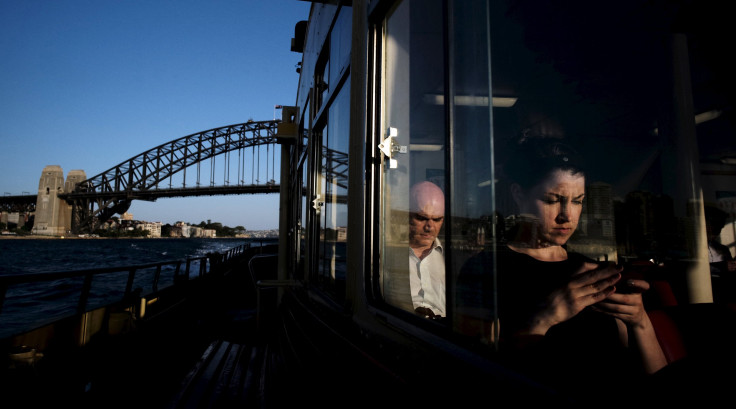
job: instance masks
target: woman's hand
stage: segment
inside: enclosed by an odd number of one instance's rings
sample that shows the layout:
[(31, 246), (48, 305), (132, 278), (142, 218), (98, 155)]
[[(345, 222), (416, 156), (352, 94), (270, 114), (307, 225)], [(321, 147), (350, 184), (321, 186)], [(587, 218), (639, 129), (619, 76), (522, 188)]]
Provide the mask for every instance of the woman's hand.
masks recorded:
[(615, 284), (620, 280), (622, 268), (610, 265), (602, 267), (594, 263), (584, 263), (564, 287), (556, 289), (549, 294), (543, 308), (532, 317), (528, 330), (528, 334), (543, 335), (553, 326), (568, 320), (576, 315), (586, 307), (600, 302), (615, 293)]
[(629, 279), (624, 282), (616, 286), (616, 291), (610, 294), (603, 300), (594, 307), (600, 311), (618, 318), (628, 326), (635, 328), (643, 328), (649, 325), (649, 319), (643, 304), (642, 293), (648, 290), (651, 287), (647, 281), (638, 279)]
[(620, 337), (624, 345), (632, 346), (637, 350), (646, 373), (654, 373), (667, 365), (667, 361), (662, 350), (653, 327), (643, 303), (642, 293), (651, 287), (647, 281), (639, 279), (628, 279), (623, 283), (618, 284), (616, 292), (609, 294), (605, 299), (594, 306), (597, 310), (615, 317), (621, 321), (618, 325)]

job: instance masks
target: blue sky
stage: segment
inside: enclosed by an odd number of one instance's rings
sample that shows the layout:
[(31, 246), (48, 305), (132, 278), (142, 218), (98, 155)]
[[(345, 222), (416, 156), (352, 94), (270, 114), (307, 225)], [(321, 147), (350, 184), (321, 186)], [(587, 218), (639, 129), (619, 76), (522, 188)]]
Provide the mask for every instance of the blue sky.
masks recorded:
[[(296, 22), (307, 19), (311, 3), (297, 0), (219, 0), (215, 1), (69, 0), (62, 1), (0, 0), (0, 193), (15, 195), (37, 192), (42, 169), (48, 165), (61, 165), (65, 175), (72, 169), (83, 169), (89, 178), (151, 148), (177, 138), (226, 125), (273, 119), (275, 105), (294, 105), (298, 76), (296, 66), (302, 55), (289, 50)], [(209, 220), (253, 230), (278, 228), (278, 196), (272, 194), (159, 199), (153, 203), (134, 201), (129, 211), (136, 219), (172, 223), (179, 220), (194, 223)]]

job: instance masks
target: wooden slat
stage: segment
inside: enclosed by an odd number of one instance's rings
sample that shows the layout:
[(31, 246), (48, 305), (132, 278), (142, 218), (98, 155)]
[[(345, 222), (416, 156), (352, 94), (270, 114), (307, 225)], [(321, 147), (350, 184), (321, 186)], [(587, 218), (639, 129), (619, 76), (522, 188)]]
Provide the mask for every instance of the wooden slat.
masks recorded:
[(237, 344), (222, 340), (218, 340), (212, 343), (205, 351), (202, 356), (182, 381), (181, 386), (170, 403), (169, 408), (173, 409), (196, 408), (211, 408), (239, 406), (249, 406), (248, 403), (254, 402), (257, 396), (258, 366), (259, 354), (257, 348), (242, 344)]

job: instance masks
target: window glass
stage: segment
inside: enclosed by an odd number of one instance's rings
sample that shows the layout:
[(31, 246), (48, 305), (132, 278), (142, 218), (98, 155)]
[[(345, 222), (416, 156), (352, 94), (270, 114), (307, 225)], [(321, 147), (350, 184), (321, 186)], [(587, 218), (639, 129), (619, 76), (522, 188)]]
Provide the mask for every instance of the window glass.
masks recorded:
[(306, 192), (308, 192), (306, 184), (308, 176), (308, 168), (305, 163), (302, 163), (301, 168), (301, 190), (299, 194), (301, 198), (301, 205), (298, 210), (300, 212), (297, 217), (297, 221), (295, 227), (297, 238), (296, 246), (295, 246), (297, 255), (296, 258), (299, 268), (297, 269), (298, 277), (303, 279), (304, 275), (304, 271), (303, 271), (305, 259), (307, 239), (306, 238), (306, 220), (308, 213), (308, 202)]
[(330, 53), (329, 82), (334, 85), (344, 73), (349, 64), (350, 57), (352, 18), (352, 7), (341, 7), (339, 14), (336, 20), (330, 36)]
[[(446, 148), (447, 132), (443, 101), (445, 89), (443, 63), (442, 1), (403, 1), (394, 9), (385, 21), (382, 90), (383, 100), (381, 192), (381, 262), (380, 285), (384, 299), (389, 304), (411, 312), (419, 311), (424, 316), (446, 317), (445, 299), (446, 293), (444, 258), (447, 244), (441, 236), (445, 226), (444, 213), (446, 186)], [(410, 195), (412, 186), (427, 181), (426, 194)], [(432, 202), (431, 208), (426, 206), (419, 212), (417, 208), (425, 199)]]
[[(491, 308), (498, 320), (490, 323), (479, 314), (467, 334), (484, 337), (488, 327), (502, 354), (532, 332), (530, 323), (547, 311), (553, 289), (564, 289), (585, 259), (624, 265), (624, 280), (616, 283), (616, 291), (628, 291), (627, 278), (647, 280), (651, 289), (643, 293), (644, 309), (651, 311), (675, 304), (732, 302), (733, 284), (728, 285), (719, 269), (729, 265), (710, 256), (716, 250), (724, 260), (734, 255), (733, 231), (734, 123), (729, 111), (733, 103), (732, 63), (723, 58), (729, 37), (722, 26), (697, 20), (703, 11), (692, 2), (669, 2), (667, 10), (637, 1), (548, 3), (540, 2), (488, 1), (492, 97), (492, 139), (494, 178), (488, 180), (491, 196), (494, 203), (491, 232), (497, 233), (496, 247), (486, 248), (460, 266), (452, 261), (448, 274), (460, 267), (458, 286), (447, 290), (472, 318), (475, 307)], [(623, 326), (597, 311), (609, 305), (597, 304), (542, 330), (545, 346), (558, 353), (534, 355), (541, 379), (559, 388), (558, 379), (575, 385), (576, 390), (587, 389), (592, 378), (599, 384), (611, 384), (609, 376), (635, 373), (623, 357), (630, 357), (617, 339)], [(589, 356), (603, 345), (611, 346), (606, 373), (590, 373)], [(467, 68), (450, 52), (451, 79), (458, 98), (462, 88), (454, 74)], [(472, 193), (464, 200), (453, 194), (451, 208), (474, 205)], [(453, 166), (453, 189), (470, 176)], [(458, 108), (449, 116), (454, 131), (465, 119)], [(583, 334), (596, 342), (578, 343), (569, 334)], [(461, 48), (460, 37), (449, 38), (456, 54)], [(466, 47), (475, 47), (479, 41), (465, 40)], [(718, 222), (708, 223), (719, 212)], [(627, 326), (631, 337), (635, 325)]]
[[(606, 6), (576, 2), (573, 8), (527, 2), (421, 1), (405, 0), (389, 12), (383, 24), (381, 72), (381, 156), (379, 266), (379, 283), (384, 300), (390, 305), (425, 317), (446, 316), (438, 321), (487, 344), (503, 335), (503, 309), (523, 292), (524, 275), (506, 278), (518, 273), (486, 256), (523, 244), (559, 246), (569, 254), (621, 264), (653, 281), (665, 280), (679, 302), (727, 302), (731, 296), (721, 288), (723, 259), (734, 256), (734, 177), (736, 173), (734, 126), (730, 111), (733, 85), (727, 71), (732, 66), (718, 54), (725, 37), (716, 30), (705, 33), (695, 30), (698, 24), (681, 26), (696, 15), (686, 7), (674, 8), (671, 15), (630, 1)], [(544, 237), (545, 216), (530, 206), (530, 188), (537, 186), (544, 159), (517, 156), (520, 142), (555, 142), (572, 151), (559, 160), (575, 160), (585, 174), (581, 192), (565, 202), (579, 210), (556, 241)], [(424, 252), (412, 254), (412, 226), (417, 223), (411, 187), (420, 182), (432, 182), (442, 191), (446, 203), (437, 241)], [(429, 254), (440, 253), (445, 274), (427, 281), (435, 271), (422, 265)], [(660, 302), (653, 292), (644, 298), (648, 307)], [(418, 215), (426, 225), (433, 214)], [(718, 223), (710, 223), (711, 214), (718, 214)], [(537, 196), (538, 203), (554, 200)]]
[(446, 238), (449, 244), (447, 253), (448, 313), (452, 318), (453, 329), (476, 338), (483, 343), (493, 343), (497, 337), (496, 330), (495, 287), (482, 284), (495, 278), (493, 267), (485, 272), (486, 279), (479, 282), (468, 278), (464, 271), (469, 259), (484, 251), (494, 251), (497, 243), (498, 217), (496, 210), (495, 185), (493, 181), (497, 179), (493, 158), (494, 136), (491, 127), (493, 110), (497, 109), (499, 97), (495, 90), (491, 92), (488, 73), (489, 69), (489, 43), (486, 1), (457, 1), (449, 3), (448, 12), (447, 54), (449, 83), (445, 100), (449, 118), (450, 144), (446, 158), (451, 170), (448, 174), (449, 215)]
[(318, 112), (323, 108), (323, 104), (326, 102), (330, 92), (329, 73), (329, 50), (326, 50), (320, 55), (319, 60), (315, 68), (315, 91), (314, 95), (315, 107), (316, 112)]
[(474, 281), (460, 280), (460, 271), (468, 258), (494, 245), (494, 197), (490, 94), (488, 70), (486, 8), (484, 2), (403, 1), (387, 18), (385, 24), (383, 74), (383, 151), (382, 186), (382, 228), (380, 285), (384, 299), (388, 304), (451, 327), (487, 343), (492, 342), (495, 317), (493, 294)]
[[(496, 164), (505, 171), (496, 188), (499, 210), (510, 232), (521, 220), (517, 204), (510, 191), (510, 175), (517, 170), (511, 153), (520, 140), (557, 140), (575, 149), (585, 170), (585, 198), (576, 230), (567, 243), (567, 249), (595, 259), (628, 264), (651, 264), (670, 281), (681, 301), (707, 301), (711, 300), (710, 273), (705, 236), (705, 208), (727, 208), (733, 179), (720, 176), (733, 173), (733, 165), (723, 160), (734, 153), (733, 122), (721, 114), (732, 97), (712, 87), (726, 79), (720, 65), (704, 65), (722, 40), (718, 33), (679, 32), (678, 19), (691, 19), (686, 8), (672, 10), (674, 15), (664, 15), (660, 9), (647, 9), (635, 1), (608, 5), (589, 5), (563, 9), (537, 4), (524, 4), (510, 9), (499, 2), (491, 14), (493, 95), (513, 96), (514, 106), (494, 109), (494, 129), (498, 158), (507, 158)], [(593, 11), (599, 17), (587, 24), (585, 16)]]
[(292, 211), (294, 212), (292, 223), (293, 229), (289, 232), (293, 237), (291, 242), (295, 253), (294, 277), (304, 279), (304, 260), (306, 249), (306, 220), (308, 213), (308, 197), (307, 193), (308, 169), (306, 158), (308, 154), (306, 150), (308, 137), (308, 129), (310, 121), (310, 105), (308, 100), (303, 111), (304, 113), (300, 121), (300, 128), (301, 136), (294, 148), (296, 154), (293, 160), (297, 162), (292, 164), (293, 168), (297, 169), (293, 183), (291, 197), (295, 199), (298, 198), (299, 206), (295, 206)]
[(318, 272), (321, 282), (340, 300), (344, 299), (345, 293), (347, 224), (347, 188), (348, 166), (349, 118), (349, 81), (346, 82), (328, 110), (327, 127), (322, 134), (322, 147), (320, 151), (320, 166), (317, 190), (320, 195), (319, 223), (320, 227), (319, 236), (319, 257)]

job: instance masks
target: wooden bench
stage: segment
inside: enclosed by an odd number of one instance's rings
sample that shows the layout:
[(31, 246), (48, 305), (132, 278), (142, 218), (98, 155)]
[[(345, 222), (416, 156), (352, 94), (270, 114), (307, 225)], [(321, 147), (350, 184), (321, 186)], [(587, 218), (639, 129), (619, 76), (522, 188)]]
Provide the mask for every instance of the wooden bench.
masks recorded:
[(258, 388), (258, 373), (260, 369), (259, 349), (251, 345), (240, 344), (222, 340), (218, 340), (211, 343), (198, 361), (183, 380), (178, 391), (169, 404), (168, 408), (203, 408), (252, 407), (256, 405), (259, 399)]
[[(249, 261), (247, 266), (252, 283), (256, 304), (256, 317), (249, 317), (247, 325), (257, 324), (251, 329), (245, 329), (241, 326), (232, 326), (230, 336), (219, 337), (208, 346), (202, 355), (185, 376), (168, 405), (170, 409), (203, 408), (255, 407), (263, 400), (261, 374), (264, 363), (262, 355), (265, 348), (259, 348), (260, 321), (273, 313), (275, 306), (275, 286), (258, 284), (262, 279), (276, 279), (277, 253), (255, 254)], [(248, 297), (248, 294), (242, 294), (241, 297)]]

